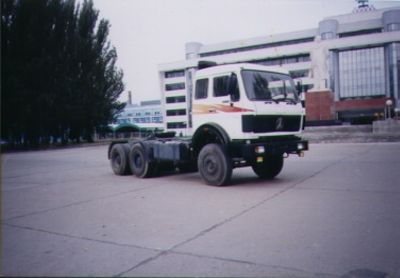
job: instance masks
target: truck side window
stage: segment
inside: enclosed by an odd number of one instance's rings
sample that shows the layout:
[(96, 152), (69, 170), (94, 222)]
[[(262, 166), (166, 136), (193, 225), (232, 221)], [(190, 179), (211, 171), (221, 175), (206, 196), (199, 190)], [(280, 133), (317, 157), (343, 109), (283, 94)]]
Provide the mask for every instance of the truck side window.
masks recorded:
[(217, 97), (225, 96), (229, 95), (228, 86), (229, 80), (229, 76), (221, 76), (223, 77), (218, 77), (214, 78), (213, 83), (214, 96)]
[(206, 79), (198, 79), (196, 82), (195, 95), (195, 99), (202, 99), (207, 98), (208, 92), (208, 78), (204, 78)]

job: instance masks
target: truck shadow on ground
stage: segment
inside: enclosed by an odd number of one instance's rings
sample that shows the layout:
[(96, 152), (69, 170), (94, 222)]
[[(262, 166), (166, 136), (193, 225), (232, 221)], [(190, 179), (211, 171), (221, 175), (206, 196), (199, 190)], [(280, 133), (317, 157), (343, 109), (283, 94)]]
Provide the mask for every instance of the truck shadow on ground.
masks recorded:
[(198, 184), (202, 186), (206, 186), (218, 188), (236, 187), (245, 186), (248, 188), (253, 187), (273, 187), (286, 185), (291, 184), (294, 180), (283, 174), (282, 176), (277, 176), (276, 178), (268, 180), (269, 179), (261, 179), (252, 173), (245, 173), (237, 171), (233, 171), (232, 177), (229, 183), (225, 185), (221, 186), (217, 186), (209, 185), (205, 184), (198, 172), (186, 173), (181, 173), (174, 171), (161, 172), (158, 176), (152, 178), (153, 180), (166, 178), (181, 182), (186, 182), (187, 185), (192, 184)]

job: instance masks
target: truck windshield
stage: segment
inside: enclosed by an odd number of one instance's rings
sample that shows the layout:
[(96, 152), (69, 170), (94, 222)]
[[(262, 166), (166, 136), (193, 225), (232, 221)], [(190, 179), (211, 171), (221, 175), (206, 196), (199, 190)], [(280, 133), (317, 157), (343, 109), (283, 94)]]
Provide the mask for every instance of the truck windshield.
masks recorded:
[(270, 101), (281, 102), (279, 101), (292, 102), (298, 103), (298, 97), (293, 80), (288, 75), (263, 71), (251, 70), (242, 70), (242, 76), (247, 97), (251, 100)]

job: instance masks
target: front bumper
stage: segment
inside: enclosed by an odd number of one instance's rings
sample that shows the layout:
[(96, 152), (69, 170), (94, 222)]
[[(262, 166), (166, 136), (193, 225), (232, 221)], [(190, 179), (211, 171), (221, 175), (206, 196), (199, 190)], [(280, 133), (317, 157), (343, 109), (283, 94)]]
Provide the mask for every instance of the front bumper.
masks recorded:
[(241, 158), (248, 162), (252, 163), (258, 161), (259, 161), (260, 157), (265, 158), (272, 155), (296, 154), (302, 157), (304, 152), (308, 150), (308, 141), (299, 138), (295, 140), (290, 140), (259, 142), (248, 142), (240, 144), (236, 144), (232, 145), (231, 154), (235, 157)]

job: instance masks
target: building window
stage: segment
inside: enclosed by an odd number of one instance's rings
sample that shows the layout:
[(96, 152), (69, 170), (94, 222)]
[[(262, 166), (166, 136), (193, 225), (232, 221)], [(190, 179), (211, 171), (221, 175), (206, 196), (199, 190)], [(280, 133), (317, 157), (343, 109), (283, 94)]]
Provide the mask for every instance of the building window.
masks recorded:
[(333, 32), (326, 32), (321, 34), (321, 39), (324, 40), (333, 39), (335, 36)]
[(196, 81), (195, 95), (195, 99), (202, 99), (207, 98), (208, 92), (208, 80), (207, 78), (205, 79), (200, 79)]
[(170, 122), (172, 123), (167, 123), (167, 128), (170, 129), (175, 129), (186, 128), (186, 123), (184, 122)]
[(299, 78), (308, 77), (309, 71), (310, 70), (300, 70), (296, 71), (290, 71), (290, 76), (294, 79)]
[(307, 62), (311, 61), (310, 55), (308, 53), (307, 55), (297, 56), (297, 62)]
[(339, 52), (339, 90), (340, 98), (355, 98), (364, 97), (381, 96), (385, 95), (385, 76), (384, 53), (384, 47), (376, 47), (371, 48), (343, 51)]
[(165, 87), (166, 91), (179, 90), (185, 89), (185, 83), (174, 83), (172, 84), (166, 84)]
[(269, 66), (273, 66), (277, 65), (280, 66), (286, 64), (290, 64), (303, 62), (307, 62), (311, 61), (310, 55), (308, 54), (304, 54), (302, 55), (291, 56), (287, 56), (276, 58), (268, 58), (266, 59), (253, 61), (253, 63)]
[(166, 113), (167, 116), (179, 116), (186, 115), (186, 109), (176, 109), (174, 110), (167, 110)]
[(229, 95), (228, 88), (229, 76), (223, 76), (221, 77), (217, 77), (213, 79), (213, 88), (214, 92), (213, 92), (215, 97), (225, 96)]
[(310, 42), (314, 42), (314, 37), (309, 37), (305, 38), (297, 39), (293, 40), (276, 42), (250, 46), (238, 48), (224, 50), (216, 51), (205, 53), (201, 53), (200, 56), (201, 57), (215, 56), (227, 54), (254, 50), (268, 48), (276, 47), (281, 46), (298, 44)]
[(155, 123), (162, 123), (162, 117), (152, 117), (152, 122)]
[(186, 97), (184, 96), (178, 96), (176, 97), (167, 97), (166, 99), (166, 103), (179, 103), (184, 102), (186, 101)]
[(166, 77), (164, 78), (170, 78), (183, 77), (185, 74), (184, 70), (179, 70), (177, 71), (173, 71), (165, 72), (164, 76)]
[(400, 30), (400, 23), (392, 23), (387, 25), (387, 30), (390, 31), (396, 31)]
[(129, 123), (129, 119), (125, 118), (121, 118), (117, 120), (117, 122), (118, 124), (122, 124)]
[(381, 33), (382, 31), (381, 27), (376, 29), (360, 30), (358, 31), (342, 33), (339, 34), (339, 38), (349, 37), (363, 35), (378, 33)]

